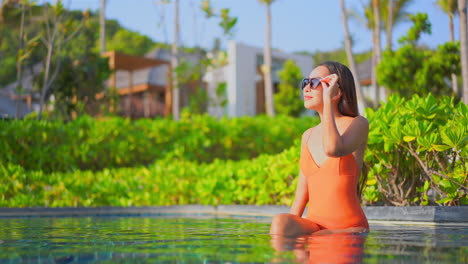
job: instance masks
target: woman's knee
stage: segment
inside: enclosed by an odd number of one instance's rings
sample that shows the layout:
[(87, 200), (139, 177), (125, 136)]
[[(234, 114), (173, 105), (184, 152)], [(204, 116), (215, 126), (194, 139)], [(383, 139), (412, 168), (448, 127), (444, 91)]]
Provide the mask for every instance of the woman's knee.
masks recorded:
[(287, 231), (291, 225), (293, 221), (292, 219), (293, 215), (285, 213), (275, 215), (272, 220), (271, 228), (270, 230), (270, 234), (284, 234), (286, 229)]

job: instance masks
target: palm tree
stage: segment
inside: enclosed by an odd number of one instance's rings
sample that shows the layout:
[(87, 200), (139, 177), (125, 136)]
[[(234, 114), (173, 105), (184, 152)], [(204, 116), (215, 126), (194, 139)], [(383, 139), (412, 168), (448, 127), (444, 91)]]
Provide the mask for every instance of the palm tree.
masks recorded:
[(446, 13), (449, 17), (450, 40), (450, 41), (454, 41), (455, 40), (454, 33), (454, 25), (453, 20), (457, 12), (457, 0), (437, 0), (436, 4), (439, 6), (442, 11)]
[[(19, 49), (16, 68), (17, 66), (17, 90), (16, 92), (21, 95), (22, 91), (22, 65), (23, 59), (21, 58), (24, 51), (25, 34), (24, 30), (26, 7), (29, 3), (27, 2), (22, 2), (21, 5), (21, 15), (20, 30), (19, 45)], [(21, 114), (20, 112), (21, 108), (21, 102), (20, 100), (16, 100), (16, 118), (20, 119), (19, 118)]]
[(179, 33), (179, 0), (174, 0), (174, 38), (172, 46), (172, 56), (171, 60), (172, 74), (172, 98), (173, 100), (172, 105), (172, 109), (173, 119), (177, 121), (180, 117), (179, 108), (179, 92), (180, 94), (179, 87), (178, 78), (176, 70), (178, 66), (178, 45), (179, 39), (178, 41)]
[(384, 18), (383, 20), (386, 21), (386, 26), (385, 24), (386, 32), (386, 37), (387, 35), (386, 42), (386, 50), (392, 50), (392, 46), (393, 20), (393, 0), (388, 0), (388, 4), (387, 13), (388, 11), (387, 19)]
[(372, 68), (372, 72), (371, 77), (372, 85), (375, 89), (375, 98), (374, 107), (378, 107), (380, 96), (380, 89), (378, 85), (377, 80), (376, 68), (380, 61), (381, 56), (380, 37), (380, 28), (381, 22), (380, 24), (379, 0), (372, 0), (373, 14), (374, 21), (373, 32), (373, 45)]
[[(362, 23), (364, 24), (367, 29), (373, 32), (373, 43), (377, 43), (376, 37), (380, 38), (380, 33), (376, 30), (373, 29), (377, 19), (381, 30), (386, 30), (386, 50), (392, 50), (392, 36), (394, 26), (407, 18), (407, 14), (406, 10), (413, 0), (382, 0), (378, 1), (370, 0), (365, 7), (364, 5), (364, 18), (358, 15), (358, 12), (354, 11), (351, 12), (351, 16), (358, 19)], [(372, 83), (373, 87), (377, 83), (375, 79), (376, 77), (375, 71), (376, 61), (380, 61), (380, 56), (373, 57), (373, 65)], [(373, 45), (373, 55), (382, 53), (380, 51), (380, 46)], [(380, 14), (379, 18), (375, 18), (374, 15), (376, 11)], [(374, 5), (377, 4), (378, 10), (374, 10)], [(376, 93), (378, 93), (379, 89), (376, 89)], [(376, 99), (378, 103), (378, 96)]]
[[(372, 86), (376, 87), (376, 103), (378, 103), (378, 98), (380, 97), (378, 85), (376, 79), (376, 67), (380, 60), (381, 49), (380, 46), (380, 31), (385, 28), (386, 32), (387, 40), (386, 48), (391, 51), (392, 47), (392, 37), (393, 27), (404, 20), (407, 16), (406, 9), (413, 0), (369, 0), (368, 4), (364, 8), (364, 14), (365, 18), (360, 17), (355, 11), (350, 14), (366, 25), (367, 29), (373, 32), (373, 43), (372, 76), (371, 74), (372, 82)], [(380, 25), (378, 29), (373, 25), (378, 25)], [(378, 13), (378, 17), (374, 16)], [(375, 44), (379, 42), (379, 45)]]
[(106, 46), (105, 23), (105, 16), (106, 0), (101, 0), (100, 17), (100, 52), (103, 53), (106, 51)]
[[(453, 21), (457, 11), (457, 0), (437, 0), (437, 4), (443, 12), (445, 12), (449, 17), (450, 40), (451, 42), (455, 42), (454, 31), (454, 25)], [(458, 84), (457, 77), (456, 75), (452, 73), (451, 78), (452, 76), (452, 87), (454, 94), (459, 95), (461, 94), (458, 90)]]
[(352, 46), (350, 34), (347, 21), (348, 21), (344, 0), (340, 0), (340, 3), (342, 19), (343, 26), (345, 37), (345, 48), (347, 56), (348, 63), (351, 69), (351, 71), (354, 77), (355, 87), (356, 85), (357, 98), (358, 100), (364, 108), (367, 107), (366, 103), (363, 96), (362, 89), (360, 84), (355, 62), (354, 57), (352, 51)]
[(460, 34), (461, 56), (462, 71), (463, 89), (463, 95), (462, 97), (465, 104), (468, 104), (468, 55), (467, 24), (467, 11), (466, 0), (458, 0), (458, 10), (460, 21)]
[(392, 50), (393, 30), (394, 26), (403, 21), (407, 18), (407, 14), (406, 10), (413, 0), (381, 0), (379, 5), (379, 9), (380, 15), (382, 19), (382, 25), (386, 32), (386, 50)]
[(268, 115), (273, 116), (275, 115), (274, 109), (273, 92), (273, 87), (271, 71), (271, 60), (272, 62), (271, 47), (271, 4), (276, 0), (258, 0), (262, 3), (265, 4), (266, 8), (267, 21), (266, 30), (266, 38), (264, 50), (264, 66), (263, 64), (262, 69), (264, 76), (265, 100), (266, 106), (266, 111)]

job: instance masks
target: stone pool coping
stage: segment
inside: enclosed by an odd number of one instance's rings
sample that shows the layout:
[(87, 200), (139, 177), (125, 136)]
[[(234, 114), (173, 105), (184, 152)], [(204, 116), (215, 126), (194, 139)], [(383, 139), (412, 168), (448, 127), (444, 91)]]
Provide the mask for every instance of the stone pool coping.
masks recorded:
[[(18, 208), (0, 208), (0, 218), (5, 217), (56, 217), (79, 216), (130, 216), (153, 215), (209, 215), (232, 216), (265, 217), (269, 218), (279, 213), (285, 213), (289, 212), (289, 207), (285, 206), (227, 205), (212, 206), (202, 205), (180, 205), (178, 206), (152, 206), (130, 207), (113, 207), (109, 206), (97, 207), (64, 207), (56, 208), (40, 207)], [(363, 208), (367, 217), (370, 222), (390, 221), (413, 222), (436, 223), (451, 223), (468, 224), (468, 206), (420, 206), (397, 207), (383, 206), (368, 206)]]

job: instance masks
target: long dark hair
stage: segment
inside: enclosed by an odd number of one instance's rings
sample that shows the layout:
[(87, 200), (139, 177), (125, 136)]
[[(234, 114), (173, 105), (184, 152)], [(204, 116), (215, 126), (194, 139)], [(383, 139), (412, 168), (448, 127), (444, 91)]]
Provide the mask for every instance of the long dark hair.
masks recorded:
[[(338, 62), (332, 61), (326, 61), (316, 66), (323, 66), (327, 68), (330, 74), (334, 73), (338, 75), (338, 84), (341, 89), (342, 95), (338, 104), (338, 108), (341, 114), (346, 116), (355, 117), (359, 115), (357, 100), (356, 89), (354, 79), (352, 73), (348, 67)], [(362, 193), (367, 181), (367, 175), (368, 169), (364, 162), (363, 163), (357, 189), (357, 193), (360, 200)]]
[(338, 75), (339, 79), (338, 80), (339, 87), (341, 88), (342, 96), (338, 104), (338, 108), (341, 114), (346, 116), (355, 117), (359, 115), (359, 112), (357, 102), (356, 90), (354, 80), (352, 73), (349, 68), (342, 64), (338, 62), (332, 61), (325, 61), (317, 66), (323, 66), (327, 68), (330, 74), (334, 73)]

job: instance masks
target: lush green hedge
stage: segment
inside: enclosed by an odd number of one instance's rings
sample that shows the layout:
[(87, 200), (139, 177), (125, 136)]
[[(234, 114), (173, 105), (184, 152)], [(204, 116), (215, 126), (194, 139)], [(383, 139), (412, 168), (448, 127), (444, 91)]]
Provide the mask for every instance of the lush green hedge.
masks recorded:
[(139, 205), (212, 204), (291, 204), (297, 179), (299, 152), (299, 141), (295, 141), (297, 146), (276, 155), (262, 155), (252, 160), (231, 161), (217, 160), (209, 164), (202, 164), (192, 161), (166, 159), (158, 161), (147, 167), (106, 169), (98, 172), (89, 171), (59, 172), (47, 174), (41, 171), (28, 171), (17, 165), (0, 165), (0, 176), (2, 180), (0, 187), (0, 207), (49, 206), (53, 207), (68, 206), (99, 206), (103, 205), (124, 206)]
[(453, 97), (443, 97), (438, 100), (431, 95), (422, 98), (415, 96), (409, 100), (405, 100), (398, 96), (394, 95), (376, 111), (367, 108), (367, 116), (370, 123), (370, 128), (368, 147), (365, 157), (366, 164), (370, 167), (368, 185), (364, 197), (369, 203), (381, 201), (390, 204), (399, 205), (422, 204), (444, 204), (449, 205), (468, 204), (467, 194), (468, 162), (468, 107), (462, 102), (455, 104)]
[[(192, 204), (291, 204), (297, 182), (300, 133), (288, 142), (292, 147), (278, 154), (263, 154), (254, 159), (229, 160), (216, 158), (210, 163), (201, 163), (192, 157), (197, 153), (205, 158), (220, 156), (228, 158), (232, 155), (243, 158), (237, 153), (216, 154), (215, 149), (203, 148), (209, 153), (188, 146), (189, 152), (181, 143), (192, 139), (193, 145), (201, 146), (201, 142), (215, 142), (216, 136), (204, 138), (200, 130), (217, 127), (216, 122), (207, 117), (193, 117), (183, 125), (173, 122), (161, 123), (144, 120), (135, 124), (122, 119), (100, 122), (83, 119), (79, 121), (96, 126), (103, 126), (112, 131), (121, 125), (123, 130), (131, 126), (133, 131), (138, 131), (136, 124), (166, 125), (157, 131), (164, 130), (185, 134), (187, 138), (173, 137), (176, 142), (167, 145), (170, 150), (158, 160), (147, 166), (139, 165), (132, 168), (107, 168), (101, 171), (79, 170), (68, 172), (46, 172), (42, 170), (32, 170), (13, 163), (0, 161), (0, 206), (98, 206), (103, 205), (126, 206)], [(467, 204), (468, 112), (467, 106), (463, 103), (455, 104), (451, 98), (436, 99), (430, 95), (424, 98), (415, 97), (407, 101), (394, 95), (377, 111), (368, 110), (367, 115), (370, 122), (368, 149), (365, 155), (365, 162), (369, 169), (369, 177), (363, 197), (366, 204), (420, 205), (435, 204)], [(263, 150), (267, 148), (264, 142), (256, 142), (257, 138), (263, 139), (263, 135), (247, 134), (241, 137), (242, 131), (232, 132), (243, 140), (224, 137), (223, 140), (240, 144), (226, 149), (230, 151), (243, 151), (248, 157), (248, 149), (257, 147)], [(283, 118), (273, 119), (259, 117), (245, 119), (221, 120), (219, 126), (231, 122), (233, 128), (250, 126), (242, 123), (257, 122), (264, 126), (261, 131), (275, 124), (284, 129), (285, 125), (275, 120), (289, 120)], [(140, 125), (140, 137), (151, 133), (151, 126)], [(113, 146), (112, 142), (103, 135), (97, 138)], [(134, 143), (134, 149), (148, 149), (148, 147), (139, 145), (139, 141)], [(280, 139), (283, 133), (269, 131)], [(185, 132), (178, 132), (174, 127), (186, 129)], [(134, 140), (142, 140), (137, 136), (127, 136)], [(14, 152), (5, 151), (14, 157)], [(195, 131), (192, 138), (189, 131)], [(261, 125), (251, 125), (259, 129)], [(94, 128), (86, 131), (99, 131)], [(52, 126), (56, 123), (44, 123)], [(62, 150), (62, 155), (69, 155)], [(87, 153), (81, 150), (76, 153)], [(53, 155), (47, 152), (46, 157)], [(297, 119), (298, 124), (304, 122)], [(114, 124), (112, 128), (106, 125)], [(89, 140), (94, 136), (88, 135)]]
[(30, 120), (20, 121), (0, 121), (0, 160), (5, 164), (10, 163), (20, 165), (27, 170), (41, 170), (47, 172), (81, 170), (100, 170), (106, 168), (126, 167), (150, 164), (156, 160), (166, 158), (173, 158), (203, 162), (212, 162), (215, 158), (238, 160), (256, 157), (261, 154), (275, 154), (291, 147), (294, 140), (300, 137), (304, 130), (318, 122), (317, 118), (301, 118), (279, 117), (271, 118), (266, 116), (216, 119), (207, 115), (185, 117), (179, 122), (162, 119), (155, 120), (145, 119), (134, 121), (117, 117), (100, 120), (85, 116), (68, 123)]

